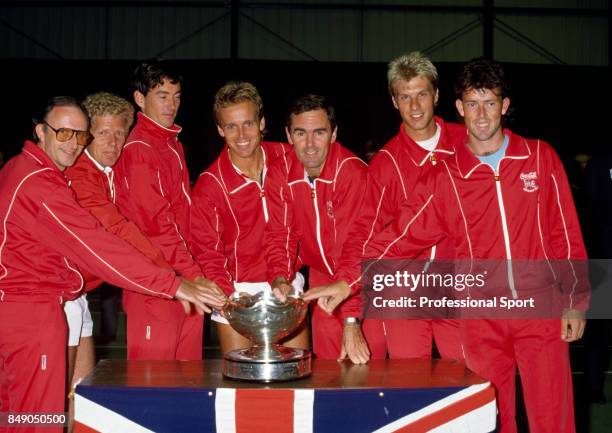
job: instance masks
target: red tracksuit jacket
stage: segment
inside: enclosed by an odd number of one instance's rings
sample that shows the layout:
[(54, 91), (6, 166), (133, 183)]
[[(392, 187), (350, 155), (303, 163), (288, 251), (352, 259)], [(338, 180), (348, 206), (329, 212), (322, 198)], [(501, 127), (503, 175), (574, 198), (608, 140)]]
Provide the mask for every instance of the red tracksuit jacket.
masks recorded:
[(192, 252), (202, 268), (206, 277), (214, 281), (229, 295), (234, 291), (232, 282), (261, 282), (267, 280), (265, 257), (262, 253), (265, 226), (268, 219), (267, 188), (267, 174), (271, 164), (292, 148), (286, 144), (263, 142), (262, 147), (264, 158), (264, 186), (253, 180), (239, 173), (231, 161), (227, 147), (210, 167), (201, 174), (193, 190), (190, 224), (191, 246)]
[(182, 146), (177, 136), (181, 129), (176, 124), (171, 128), (164, 128), (139, 111), (136, 125), (129, 136), (121, 157), (115, 168), (116, 203), (120, 211), (128, 220), (133, 221), (153, 244), (160, 249), (166, 261), (181, 275), (191, 279), (203, 273), (192, 257), (186, 242), (188, 238), (190, 204), (191, 206), (189, 176)]
[[(368, 183), (366, 195), (358, 217), (348, 238), (339, 268), (339, 278), (348, 282), (354, 292), (358, 291), (360, 286), (361, 260), (368, 242), (375, 234), (380, 232), (398, 216), (401, 203), (412, 198), (412, 191), (419, 180), (441, 161), (454, 154), (453, 145), (459, 134), (465, 135), (465, 127), (459, 125), (445, 123), (440, 117), (434, 119), (441, 129), (437, 148), (430, 152), (420, 147), (406, 132), (401, 124), (398, 134), (389, 141), (372, 160), (368, 168)], [(418, 258), (453, 257), (451, 242), (443, 241), (437, 245), (422, 252)]]
[[(314, 188), (307, 179), (304, 168), (297, 158), (294, 152), (290, 152), (273, 164), (268, 174), (267, 193), (270, 211), (270, 218), (266, 227), (266, 237), (265, 254), (268, 265), (268, 278), (270, 282), (276, 277), (281, 275), (291, 282), (294, 275), (294, 269), (298, 252), (302, 261), (311, 268), (310, 287), (330, 283), (338, 279), (337, 272), (345, 241), (357, 211), (361, 206), (366, 179), (367, 165), (352, 153), (335, 141), (330, 147), (327, 159), (319, 177), (314, 180)], [(360, 316), (360, 305), (358, 297), (352, 297), (341, 306), (341, 315)]]
[(93, 216), (79, 205), (63, 174), (40, 148), (32, 142), (26, 142), (22, 153), (7, 163), (0, 173), (0, 217), (4, 223), (0, 227), (0, 302), (11, 302), (61, 301), (77, 297), (83, 285), (83, 279), (77, 267), (81, 267), (113, 284), (135, 292), (172, 299), (181, 281), (172, 272), (159, 268), (129, 245), (105, 230)]
[[(467, 146), (467, 136), (456, 147), (456, 155), (446, 160), (427, 176), (415, 189), (415, 199), (404, 203), (399, 219), (368, 243), (365, 257), (401, 256), (413, 257), (448, 236), (455, 249), (455, 257), (459, 259), (526, 260), (558, 261), (586, 259), (586, 253), (569, 185), (561, 162), (549, 143), (535, 139), (527, 139), (505, 130), (510, 140), (505, 156), (501, 159), (497, 176), (489, 165), (480, 162)], [(574, 275), (570, 272), (563, 274), (563, 287), (573, 308), (585, 309), (589, 294), (582, 289), (582, 297), (572, 299), (573, 288), (589, 289), (586, 275)], [(507, 287), (512, 294), (519, 293), (522, 287), (532, 288), (540, 281), (530, 281), (518, 272), (509, 273)]]
[[(76, 195), (78, 203), (87, 210), (110, 232), (126, 241), (159, 266), (170, 268), (159, 250), (146, 238), (135, 224), (124, 217), (114, 203), (114, 173), (110, 167), (103, 167), (98, 164), (85, 149), (74, 165), (66, 169), (64, 173)], [(96, 288), (102, 282), (96, 276), (85, 275), (86, 291)]]

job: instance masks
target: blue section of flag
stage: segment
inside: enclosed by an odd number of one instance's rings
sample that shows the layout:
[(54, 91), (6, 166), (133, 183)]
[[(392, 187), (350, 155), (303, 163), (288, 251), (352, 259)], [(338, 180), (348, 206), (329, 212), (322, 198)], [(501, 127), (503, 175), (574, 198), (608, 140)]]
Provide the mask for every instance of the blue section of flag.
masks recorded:
[[(157, 388), (120, 388), (112, 387), (80, 386), (78, 390), (78, 394), (140, 425), (157, 433), (196, 432), (215, 432), (215, 389)], [(173, 416), (168, 416), (169, 412)]]
[(459, 391), (464, 388), (458, 387), (451, 388), (409, 389), (325, 390), (319, 390), (315, 391), (313, 432), (356, 433), (369, 433), (405, 416)]

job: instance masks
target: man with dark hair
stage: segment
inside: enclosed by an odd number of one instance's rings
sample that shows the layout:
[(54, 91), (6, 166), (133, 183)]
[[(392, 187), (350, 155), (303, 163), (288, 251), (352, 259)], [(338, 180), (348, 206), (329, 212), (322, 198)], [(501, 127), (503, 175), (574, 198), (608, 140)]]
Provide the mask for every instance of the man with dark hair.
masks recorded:
[[(177, 136), (182, 129), (174, 123), (181, 101), (181, 77), (169, 68), (169, 64), (162, 62), (147, 62), (137, 67), (132, 85), (134, 99), (139, 109), (136, 124), (125, 144), (122, 156), (115, 168), (116, 195), (115, 202), (124, 216), (136, 224), (143, 233), (161, 252), (165, 261), (180, 275), (190, 279), (195, 279), (215, 291), (221, 292), (216, 284), (204, 278), (187, 245), (189, 237), (190, 183), (182, 145)], [(125, 310), (134, 326), (132, 350), (127, 359), (172, 359), (195, 360), (202, 358), (203, 319), (199, 314), (185, 314), (178, 304), (161, 300), (143, 299), (139, 294), (129, 294), (123, 298)]]
[[(330, 287), (321, 288), (323, 294), (333, 293), (337, 290), (344, 291), (340, 299), (350, 292), (358, 294), (360, 287), (361, 255), (372, 235), (380, 232), (397, 218), (402, 202), (411, 199), (414, 187), (437, 164), (454, 154), (453, 141), (459, 133), (465, 135), (465, 127), (448, 123), (433, 114), (438, 101), (438, 74), (436, 68), (429, 59), (419, 52), (412, 52), (400, 56), (391, 61), (388, 68), (388, 87), (392, 103), (399, 113), (402, 121), (398, 134), (391, 139), (372, 160), (368, 168), (368, 184), (363, 204), (349, 236), (339, 266), (339, 280)], [(380, 320), (364, 318), (363, 328), (373, 359), (396, 358), (428, 358), (432, 356), (432, 340), (436, 340), (436, 346), (442, 357), (453, 359), (463, 359), (459, 338), (458, 321), (445, 319), (402, 319)], [(453, 252), (449, 242), (445, 240), (423, 252), (418, 258), (424, 260), (452, 258)], [(315, 296), (315, 290), (308, 295)]]
[[(337, 266), (355, 211), (361, 204), (366, 173), (366, 164), (336, 141), (337, 129), (334, 109), (323, 96), (307, 95), (296, 100), (290, 108), (287, 120), (286, 132), (288, 140), (294, 149), (272, 164), (266, 189), (270, 212), (266, 233), (265, 255), (268, 265), (268, 279), (276, 295), (282, 299), (292, 290), (291, 282), (298, 257), (309, 267), (309, 286), (313, 287), (328, 284), (336, 279)], [(325, 359), (349, 358), (355, 363), (366, 363), (369, 358), (369, 353), (360, 328), (358, 319), (360, 315), (358, 298), (351, 298), (342, 305), (338, 314), (328, 315), (318, 305), (314, 307), (312, 317), (313, 350), (316, 356)]]
[[(291, 148), (287, 144), (262, 141), (265, 130), (265, 122), (262, 100), (255, 86), (247, 82), (229, 82), (219, 89), (215, 96), (213, 109), (219, 135), (225, 140), (225, 148), (215, 162), (199, 177), (192, 195), (191, 221), (192, 249), (206, 276), (219, 285), (227, 295), (237, 291), (253, 294), (270, 289), (266, 276), (266, 262), (262, 250), (264, 243), (264, 231), (268, 218), (267, 179), (270, 166)], [(250, 341), (231, 328), (225, 318), (215, 311), (211, 317), (217, 326), (222, 352), (249, 347)], [(308, 350), (309, 343), (307, 325), (283, 344)], [(303, 277), (299, 273), (294, 283), (298, 290), (303, 290)]]
[[(72, 97), (57, 97), (49, 102), (35, 128), (36, 142), (26, 141), (22, 153), (8, 162), (0, 172), (0, 218), (4, 222), (0, 227), (0, 330), (0, 412), (17, 414), (32, 413), (64, 413), (66, 366), (66, 320), (62, 307), (63, 302), (80, 294), (83, 282), (79, 267), (117, 286), (149, 296), (169, 299), (176, 298), (195, 303), (198, 309), (210, 311), (206, 303), (219, 308), (223, 298), (204, 292), (203, 288), (177, 276), (169, 270), (158, 267), (125, 242), (105, 230), (91, 214), (77, 203), (62, 171), (73, 164), (82, 150), (90, 142), (89, 121), (81, 104)], [(62, 432), (63, 426), (41, 429), (34, 427), (23, 429), (19, 426), (6, 431), (39, 431)]]
[(179, 72), (175, 70), (171, 64), (163, 61), (156, 60), (142, 63), (135, 69), (133, 79), (131, 83), (131, 89), (134, 94), (137, 104), (142, 110), (144, 101), (139, 102), (138, 98), (145, 98), (152, 90), (152, 93), (146, 115), (155, 121), (167, 127), (172, 127), (178, 108), (178, 103), (176, 110), (169, 108), (167, 103), (165, 110), (160, 103), (157, 107), (153, 102), (168, 101), (169, 97), (176, 99), (180, 102), (180, 93), (183, 83), (183, 79)]

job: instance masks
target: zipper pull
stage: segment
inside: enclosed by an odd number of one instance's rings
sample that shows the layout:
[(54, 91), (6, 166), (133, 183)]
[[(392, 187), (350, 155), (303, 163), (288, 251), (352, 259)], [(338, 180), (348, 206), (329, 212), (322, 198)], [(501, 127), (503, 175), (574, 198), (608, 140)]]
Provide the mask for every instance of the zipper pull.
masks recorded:
[(314, 199), (316, 198), (316, 192), (314, 188), (312, 189), (311, 190), (311, 198)]
[(260, 192), (260, 198), (264, 198), (265, 196), (265, 194), (264, 189), (261, 189)]
[(432, 164), (432, 165), (436, 165), (437, 161), (436, 162), (436, 157), (434, 152), (431, 152), (430, 156), (430, 160)]
[(495, 173), (494, 178), (497, 183), (500, 179), (500, 178), (499, 174), (496, 174)]

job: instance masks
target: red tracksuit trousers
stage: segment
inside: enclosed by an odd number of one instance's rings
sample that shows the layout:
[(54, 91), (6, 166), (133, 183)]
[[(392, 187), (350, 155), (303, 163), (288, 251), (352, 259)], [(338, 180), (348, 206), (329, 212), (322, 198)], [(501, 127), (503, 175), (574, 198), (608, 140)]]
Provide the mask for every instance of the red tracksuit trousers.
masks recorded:
[(202, 360), (203, 317), (192, 310), (192, 315), (186, 315), (182, 306), (178, 301), (166, 300), (131, 292), (124, 291), (123, 298), (123, 305), (127, 315), (127, 340), (128, 360)]
[[(311, 328), (313, 344), (313, 351), (316, 357), (320, 359), (338, 359), (340, 355), (341, 351), (343, 331), (343, 320), (340, 315), (338, 309), (331, 316), (324, 311), (314, 302), (311, 308), (312, 314), (312, 324)], [(334, 281), (326, 275), (310, 267), (309, 274), (308, 285), (310, 288), (332, 283)], [(355, 316), (359, 316), (358, 312)]]
[(436, 345), (442, 358), (462, 360), (464, 357), (460, 342), (459, 321), (455, 320), (429, 320), (407, 319), (386, 320), (366, 319), (363, 323), (363, 332), (370, 349), (372, 359), (385, 359), (388, 351), (390, 359), (431, 358), (432, 348), (432, 339), (435, 339)]
[[(0, 302), (0, 412), (15, 414), (41, 413), (50, 414), (64, 414), (66, 394), (66, 365), (67, 327), (65, 314), (60, 303), (50, 301), (37, 303), (15, 302)], [(63, 427), (36, 426), (17, 425), (0, 427), (1, 433), (62, 433)]]
[(475, 372), (493, 383), (496, 388), (499, 413), (500, 433), (516, 433), (517, 429), (515, 418), (515, 382), (517, 365), (520, 374), (530, 433), (575, 433), (573, 395), (568, 346), (560, 337), (561, 329), (560, 320), (462, 320), (460, 325), (467, 366)]

